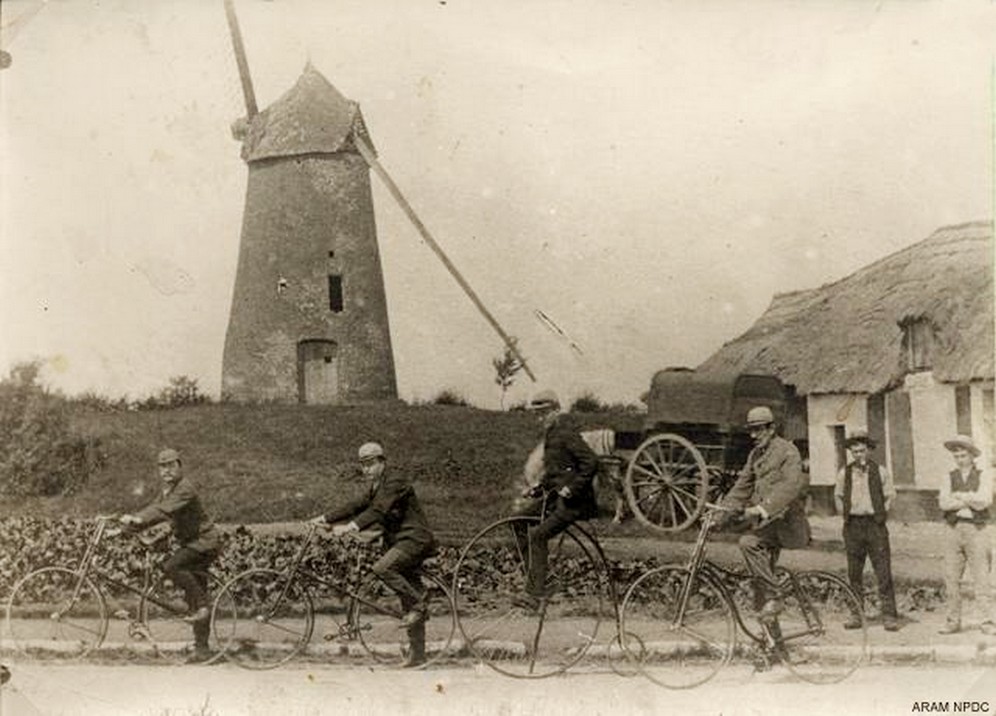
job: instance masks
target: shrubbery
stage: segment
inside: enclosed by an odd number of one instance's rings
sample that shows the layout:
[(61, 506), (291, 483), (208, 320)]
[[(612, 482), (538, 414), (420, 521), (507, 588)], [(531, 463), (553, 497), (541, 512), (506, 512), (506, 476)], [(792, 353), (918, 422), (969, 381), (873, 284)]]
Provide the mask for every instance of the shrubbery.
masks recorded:
[(460, 406), (469, 406), (468, 402), (464, 397), (454, 390), (450, 389), (444, 389), (434, 398), (432, 402), (437, 405)]
[(0, 493), (10, 496), (69, 494), (81, 487), (104, 462), (99, 440), (88, 440), (73, 433), (70, 426), (69, 405), (65, 398), (46, 389), (37, 382), (41, 365), (35, 361), (13, 366), (8, 377), (0, 381)]
[[(0, 519), (0, 542), (5, 548), (0, 554), (0, 594), (8, 595), (15, 582), (33, 570), (48, 566), (77, 567), (96, 526), (93, 520), (46, 520), (29, 517)], [(301, 544), (302, 535), (261, 534), (243, 527), (224, 533), (224, 546), (220, 558), (210, 570), (223, 582), (249, 568), (282, 569), (289, 565)], [(327, 537), (323, 532), (317, 543), (312, 545), (305, 567), (332, 581), (343, 579), (350, 588), (356, 588), (367, 573), (380, 550), (376, 545)], [(140, 585), (145, 550), (152, 549), (159, 560), (172, 550), (168, 539), (148, 548), (131, 536), (104, 537), (94, 565), (115, 579)], [(910, 584), (900, 586), (899, 594), (902, 612), (939, 609), (942, 599), (940, 584)], [(609, 566), (620, 597), (626, 585), (649, 569), (660, 566), (656, 557), (612, 561)], [(474, 581), (473, 588), (514, 589), (515, 585), (500, 583), (501, 574), (508, 570), (495, 570), (494, 557), (481, 560), (460, 576)], [(453, 547), (441, 547), (439, 554), (430, 561), (428, 567), (446, 581), (453, 573), (461, 550)], [(108, 591), (107, 584), (100, 587), (109, 598), (121, 598), (122, 594)], [(569, 567), (583, 569), (582, 563)]]

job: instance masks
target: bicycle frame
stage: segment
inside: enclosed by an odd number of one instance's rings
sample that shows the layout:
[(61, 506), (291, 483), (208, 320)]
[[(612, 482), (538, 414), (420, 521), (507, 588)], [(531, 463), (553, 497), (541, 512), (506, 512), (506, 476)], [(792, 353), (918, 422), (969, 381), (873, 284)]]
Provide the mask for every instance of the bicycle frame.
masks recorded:
[[(142, 568), (142, 587), (137, 587), (132, 584), (113, 577), (93, 564), (97, 549), (105, 533), (108, 519), (104, 518), (98, 518), (98, 523), (93, 537), (90, 541), (78, 566), (74, 571), (77, 577), (72, 596), (66, 608), (71, 608), (79, 598), (80, 591), (87, 577), (95, 578), (98, 586), (108, 584), (125, 590), (171, 613), (180, 614), (185, 610), (179, 610), (173, 605), (158, 597), (152, 588), (153, 582), (152, 578), (153, 566), (151, 557), (147, 549), (145, 553)], [(143, 542), (147, 548), (151, 546)]]
[(312, 523), (291, 563), (283, 572), (284, 579), (279, 595), (265, 616), (267, 620), (272, 619), (283, 602), (295, 578), (304, 578), (317, 583), (332, 591), (339, 600), (353, 599), (388, 616), (401, 618), (401, 610), (389, 610), (378, 604), (364, 597), (360, 591), (355, 591), (323, 577), (308, 569), (302, 568), (302, 563), (310, 547), (319, 526)]
[[(707, 514), (703, 519), (691, 554), (687, 563), (688, 577), (683, 583), (679, 597), (679, 605), (672, 623), (672, 628), (677, 629), (682, 625), (694, 579), (701, 573), (708, 576), (729, 601), (739, 630), (757, 644), (767, 645), (768, 629), (763, 623), (760, 637), (747, 627), (739, 607), (731, 597), (724, 577), (736, 576), (736, 572), (726, 569), (705, 557), (709, 534), (714, 526), (711, 514)], [(824, 627), (804, 590), (800, 589), (794, 574), (788, 570), (783, 570), (789, 580), (791, 589), (801, 606), (809, 628), (803, 631), (788, 634), (782, 633), (779, 638), (784, 641), (821, 633)], [(751, 574), (745, 573), (743, 579), (755, 579)], [(721, 509), (714, 505), (706, 506), (715, 509)]]

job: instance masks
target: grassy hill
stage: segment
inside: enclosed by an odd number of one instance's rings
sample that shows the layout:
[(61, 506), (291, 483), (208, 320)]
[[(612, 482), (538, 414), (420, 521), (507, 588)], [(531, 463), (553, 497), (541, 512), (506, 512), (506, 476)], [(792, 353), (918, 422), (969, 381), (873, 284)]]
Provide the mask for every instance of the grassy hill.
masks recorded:
[[(163, 445), (181, 450), (186, 473), (197, 481), (210, 513), (220, 522), (255, 523), (294, 521), (316, 515), (352, 495), (357, 488), (356, 448), (366, 440), (378, 440), (385, 446), (391, 466), (413, 477), (429, 518), (442, 538), (463, 536), (508, 512), (513, 493), (512, 481), (540, 435), (535, 416), (524, 412), (497, 412), (457, 406), (409, 406), (400, 403), (351, 407), (264, 405), (206, 405), (171, 410), (109, 413), (78, 411), (73, 418), (75, 431), (99, 438), (107, 464), (78, 495), (0, 503), (2, 513), (81, 517), (134, 509), (150, 501), (159, 488), (154, 456)], [(586, 425), (611, 423), (609, 416), (584, 416)]]

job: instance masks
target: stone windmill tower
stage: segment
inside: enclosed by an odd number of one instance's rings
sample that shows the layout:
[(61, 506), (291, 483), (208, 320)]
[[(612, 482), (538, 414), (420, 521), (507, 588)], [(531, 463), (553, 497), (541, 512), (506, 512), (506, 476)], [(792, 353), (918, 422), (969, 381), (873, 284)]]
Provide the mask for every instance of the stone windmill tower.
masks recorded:
[[(359, 106), (344, 97), (309, 63), (292, 89), (263, 111), (257, 113), (240, 40), (235, 43), (247, 102), (247, 117), (232, 127), (249, 170), (238, 265), (223, 358), (222, 395), (237, 401), (265, 400), (312, 403), (354, 403), (397, 398), (397, 392), (384, 285), (378, 249), (368, 165), (356, 146), (357, 137), (370, 147)], [(233, 24), (233, 39), (238, 38), (237, 25)]]
[(266, 400), (313, 403), (356, 403), (397, 398), (397, 392), (384, 287), (377, 243), (369, 171), (374, 170), (425, 241), (534, 382), (535, 376), (516, 346), (443, 251), (377, 159), (357, 104), (346, 99), (309, 63), (294, 87), (264, 111), (258, 111), (232, 0), (224, 2), (248, 114), (232, 128), (236, 138), (243, 142), (242, 157), (250, 167), (238, 266), (223, 360), (222, 396), (239, 401)]

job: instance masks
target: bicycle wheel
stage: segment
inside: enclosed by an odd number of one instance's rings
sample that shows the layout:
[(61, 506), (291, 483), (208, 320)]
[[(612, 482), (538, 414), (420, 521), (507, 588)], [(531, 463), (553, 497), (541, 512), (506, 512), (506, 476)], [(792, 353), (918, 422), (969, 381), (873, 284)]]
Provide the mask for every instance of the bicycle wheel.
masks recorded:
[[(409, 651), (408, 634), (399, 621), (403, 615), (398, 595), (376, 578), (366, 583), (361, 594), (352, 598), (350, 604), (349, 634), (356, 636), (368, 654), (381, 664), (399, 666), (405, 662)], [(438, 661), (448, 653), (456, 627), (456, 620), (449, 591), (440, 579), (434, 575), (423, 574), (422, 586), (426, 593), (427, 619), (423, 624), (426, 660), (422, 668)]]
[[(153, 646), (158, 656), (175, 664), (186, 663), (194, 653), (194, 642), (195, 627), (183, 619), (188, 612), (183, 591), (164, 576), (152, 590), (142, 595), (139, 606), (138, 634), (130, 630), (133, 637), (146, 638)], [(224, 591), (220, 580), (209, 572), (208, 591), (216, 595), (221, 602), (220, 613), (234, 613), (234, 603), (231, 593)], [(212, 652), (211, 657), (199, 663), (206, 665), (216, 662), (224, 655), (225, 648), (209, 623), (199, 627), (207, 631)]]
[(74, 571), (57, 567), (48, 567), (31, 572), (16, 583), (7, 602), (6, 613), (7, 631), (12, 642), (24, 653), (40, 653), (71, 657), (83, 657), (100, 645), (107, 632), (106, 604), (102, 593), (90, 578), (80, 579)]
[[(778, 619), (784, 651), (782, 657), (789, 669), (800, 678), (811, 683), (836, 683), (850, 675), (867, 657), (867, 633), (864, 621), (861, 602), (843, 579), (829, 573), (813, 571), (795, 574), (796, 589), (790, 589), (785, 600), (785, 609)], [(845, 629), (844, 624), (855, 618), (860, 624), (859, 628)]]
[(226, 658), (245, 668), (258, 670), (274, 668), (288, 661), (303, 650), (311, 638), (314, 626), (314, 610), (311, 596), (303, 583), (296, 578), (289, 581), (287, 573), (268, 569), (251, 569), (236, 576), (226, 583), (215, 599), (212, 611), (212, 631)]
[[(638, 664), (642, 673), (653, 682), (668, 688), (678, 689), (694, 687), (708, 681), (731, 659), (736, 643), (736, 629), (731, 602), (722, 587), (711, 576), (699, 572), (689, 584), (690, 573), (684, 566), (663, 566), (645, 573), (630, 586), (623, 601), (620, 632), (624, 646)], [(687, 583), (687, 594), (684, 610), (679, 607)], [(639, 638), (636, 649), (633, 645), (633, 634)]]
[(539, 517), (512, 517), (495, 522), (477, 534), (463, 549), (454, 571), (453, 595), (460, 632), (466, 646), (475, 657), (500, 673), (518, 678), (541, 678), (562, 672), (580, 660), (597, 636), (603, 612), (603, 597), (608, 574), (596, 551), (581, 532), (571, 527), (549, 541), (548, 572), (544, 588), (546, 596), (535, 611), (512, 605), (513, 597), (524, 594), (528, 567), (527, 549), (520, 548), (515, 535), (540, 522)]

